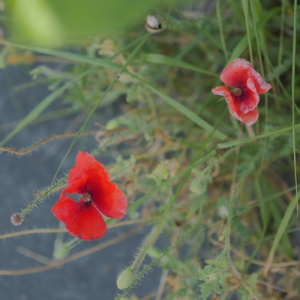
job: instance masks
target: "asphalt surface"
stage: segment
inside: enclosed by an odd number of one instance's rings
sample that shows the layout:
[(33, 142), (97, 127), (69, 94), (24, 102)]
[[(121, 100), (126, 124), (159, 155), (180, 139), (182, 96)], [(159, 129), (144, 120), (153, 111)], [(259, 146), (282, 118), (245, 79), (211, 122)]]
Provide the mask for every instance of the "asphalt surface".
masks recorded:
[[(116, 244), (69, 262), (58, 268), (53, 268), (45, 271), (24, 275), (0, 276), (0, 300), (41, 300), (70, 299), (75, 300), (88, 299), (111, 300), (119, 292), (116, 286), (117, 275), (133, 260), (134, 254), (141, 241), (150, 228), (137, 232), (124, 240)], [(4, 152), (0, 153), (1, 171), (0, 197), (1, 201), (0, 218), (0, 235), (22, 230), (38, 228), (56, 228), (60, 225), (51, 212), (52, 205), (57, 201), (59, 194), (52, 195), (36, 208), (32, 212), (22, 225), (18, 227), (13, 226), (10, 221), (10, 216), (34, 199), (33, 191), (42, 189), (50, 185), (57, 170), (72, 140), (66, 139), (49, 142), (30, 154), (22, 157), (13, 156)], [(50, 93), (46, 85), (40, 85), (24, 88), (24, 84), (29, 84), (33, 82), (29, 75), (30, 67), (18, 66), (0, 70), (0, 141), (16, 126), (18, 120), (23, 118), (43, 99)], [(19, 270), (38, 267), (47, 264), (52, 258), (56, 234), (32, 234), (23, 236), (0, 240), (0, 270)], [(87, 115), (83, 114), (57, 118), (28, 126), (20, 132), (5, 145), (17, 148), (24, 148), (45, 137), (57, 133), (78, 130)], [(161, 272), (157, 267), (150, 271), (132, 292), (140, 298), (156, 290), (159, 283)], [(77, 150), (90, 151), (98, 146), (93, 137), (80, 139), (67, 158), (57, 178), (62, 178), (74, 164)], [(128, 232), (133, 228), (125, 227), (121, 229), (111, 229), (103, 239), (91, 242), (84, 242), (72, 249), (70, 255), (92, 247)], [(88, 129), (96, 129), (95, 121), (105, 124), (115, 112), (113, 107), (104, 110), (100, 109)], [(46, 111), (47, 112), (66, 107), (61, 98), (55, 101)], [(112, 162), (110, 157), (96, 157), (104, 163)], [(65, 240), (71, 239), (66, 233)]]

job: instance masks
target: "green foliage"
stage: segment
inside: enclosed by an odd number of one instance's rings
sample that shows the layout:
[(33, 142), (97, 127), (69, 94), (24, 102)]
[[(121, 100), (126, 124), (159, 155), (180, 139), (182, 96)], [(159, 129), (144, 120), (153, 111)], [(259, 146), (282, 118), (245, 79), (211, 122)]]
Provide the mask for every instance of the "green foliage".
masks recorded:
[(153, 179), (159, 184), (163, 181), (168, 179), (169, 175), (169, 172), (168, 167), (165, 161), (164, 161), (160, 163), (156, 166), (156, 167), (151, 174), (147, 175), (148, 178), (152, 178)]
[(239, 291), (239, 295), (241, 300), (249, 300), (253, 299), (253, 293), (259, 300), (262, 296), (262, 295), (257, 289), (258, 274), (257, 273), (253, 273), (245, 279), (245, 285), (247, 285), (248, 289), (245, 288), (245, 286), (241, 287), (241, 288)]
[(221, 277), (219, 273), (220, 271), (219, 269), (212, 266), (213, 265), (207, 265), (203, 270), (199, 270), (199, 279), (204, 281), (206, 282), (201, 285), (201, 290), (202, 296), (204, 300), (207, 299), (210, 294), (214, 292), (221, 294), (222, 290), (221, 288), (223, 285), (223, 280), (222, 275)]
[(201, 283), (201, 291), (203, 299), (206, 300), (210, 294), (214, 293), (221, 294), (223, 289), (225, 286), (225, 279), (228, 274), (227, 269), (228, 271), (229, 265), (228, 257), (225, 251), (222, 251), (219, 256), (215, 259), (214, 263), (205, 266), (204, 269), (199, 269), (199, 279), (205, 283)]

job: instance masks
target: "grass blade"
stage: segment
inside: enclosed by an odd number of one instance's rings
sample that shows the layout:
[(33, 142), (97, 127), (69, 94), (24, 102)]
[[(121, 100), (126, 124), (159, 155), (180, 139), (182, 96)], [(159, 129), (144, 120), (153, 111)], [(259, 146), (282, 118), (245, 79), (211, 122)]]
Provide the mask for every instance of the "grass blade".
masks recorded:
[[(293, 128), (292, 132), (293, 144), (293, 150), (294, 170), (294, 177), (296, 189), (296, 198), (298, 198), (297, 177), (297, 172), (296, 147), (295, 126), (295, 79), (296, 59), (296, 51), (297, 31), (297, 0), (294, 0), (294, 23), (293, 30), (294, 28), (293, 37), (293, 52), (292, 73), (292, 122)], [(297, 214), (298, 212), (298, 204), (297, 206)]]
[(82, 63), (86, 63), (92, 65), (118, 70), (122, 67), (119, 65), (109, 60), (97, 58), (93, 58), (89, 57), (83, 55), (70, 52), (62, 51), (58, 50), (32, 46), (17, 44), (6, 42), (4, 43), (8, 45), (16, 48), (48, 55), (63, 58), (72, 61)]
[(282, 237), (286, 231), (287, 227), (288, 226), (294, 210), (298, 202), (298, 195), (296, 195), (290, 203), (285, 213), (280, 225), (278, 229), (271, 249), (263, 271), (264, 277), (265, 275), (266, 278), (274, 258), (276, 250)]
[(240, 145), (253, 141), (261, 139), (267, 137), (271, 136), (276, 135), (287, 132), (300, 127), (300, 124), (297, 124), (297, 125), (285, 128), (275, 131), (262, 134), (254, 137), (241, 139), (229, 142), (223, 143), (218, 144), (218, 148), (221, 149), (229, 148), (235, 146)]
[[(230, 62), (234, 59), (241, 56), (243, 52), (244, 52), (248, 45), (248, 37), (246, 36), (244, 36), (236, 46), (231, 53), (231, 55), (229, 61)], [(261, 21), (256, 24), (257, 28), (257, 30), (259, 30), (264, 27), (267, 22), (275, 15), (280, 11), (280, 8), (275, 8), (273, 9), (264, 15), (264, 17)], [(250, 30), (250, 39), (254, 36), (254, 32), (251, 32)]]
[(219, 74), (202, 69), (195, 66), (167, 56), (159, 54), (150, 54), (152, 53), (143, 55), (144, 60), (149, 63), (163, 64), (178, 67), (187, 69), (200, 73), (208, 75), (219, 78)]
[(228, 61), (228, 54), (226, 46), (224, 34), (223, 30), (221, 14), (220, 0), (217, 0), (216, 6), (216, 10), (218, 22), (220, 32), (220, 36), (223, 50), (226, 60)]

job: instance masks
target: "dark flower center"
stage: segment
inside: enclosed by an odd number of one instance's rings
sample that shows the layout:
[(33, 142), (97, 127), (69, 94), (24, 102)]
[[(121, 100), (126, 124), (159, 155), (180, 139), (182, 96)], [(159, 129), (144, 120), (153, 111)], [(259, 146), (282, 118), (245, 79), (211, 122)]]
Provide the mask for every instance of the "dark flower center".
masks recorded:
[(86, 192), (87, 193), (82, 194), (82, 198), (84, 202), (88, 203), (92, 201), (91, 199), (91, 195), (90, 194)]
[(92, 201), (91, 196), (90, 194), (86, 192), (87, 193), (83, 193), (81, 199), (84, 201), (82, 202), (81, 203), (81, 209), (85, 209), (84, 210), (88, 207), (92, 205)]
[(92, 203), (91, 201), (89, 202), (84, 202), (82, 207), (81, 210), (82, 208), (85, 209), (93, 204)]
[(242, 95), (243, 93), (241, 88), (234, 88), (232, 92), (234, 95), (238, 97)]

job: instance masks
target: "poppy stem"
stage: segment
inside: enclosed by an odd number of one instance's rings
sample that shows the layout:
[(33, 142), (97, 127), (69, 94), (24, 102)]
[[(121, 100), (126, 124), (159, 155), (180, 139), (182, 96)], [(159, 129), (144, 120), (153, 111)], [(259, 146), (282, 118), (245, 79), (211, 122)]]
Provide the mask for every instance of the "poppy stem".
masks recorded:
[(30, 213), (31, 210), (37, 205), (47, 196), (56, 188), (66, 181), (67, 177), (66, 175), (65, 177), (60, 180), (55, 184), (51, 187), (39, 197), (30, 203), (26, 208), (21, 211), (20, 216), (21, 217), (23, 218)]

